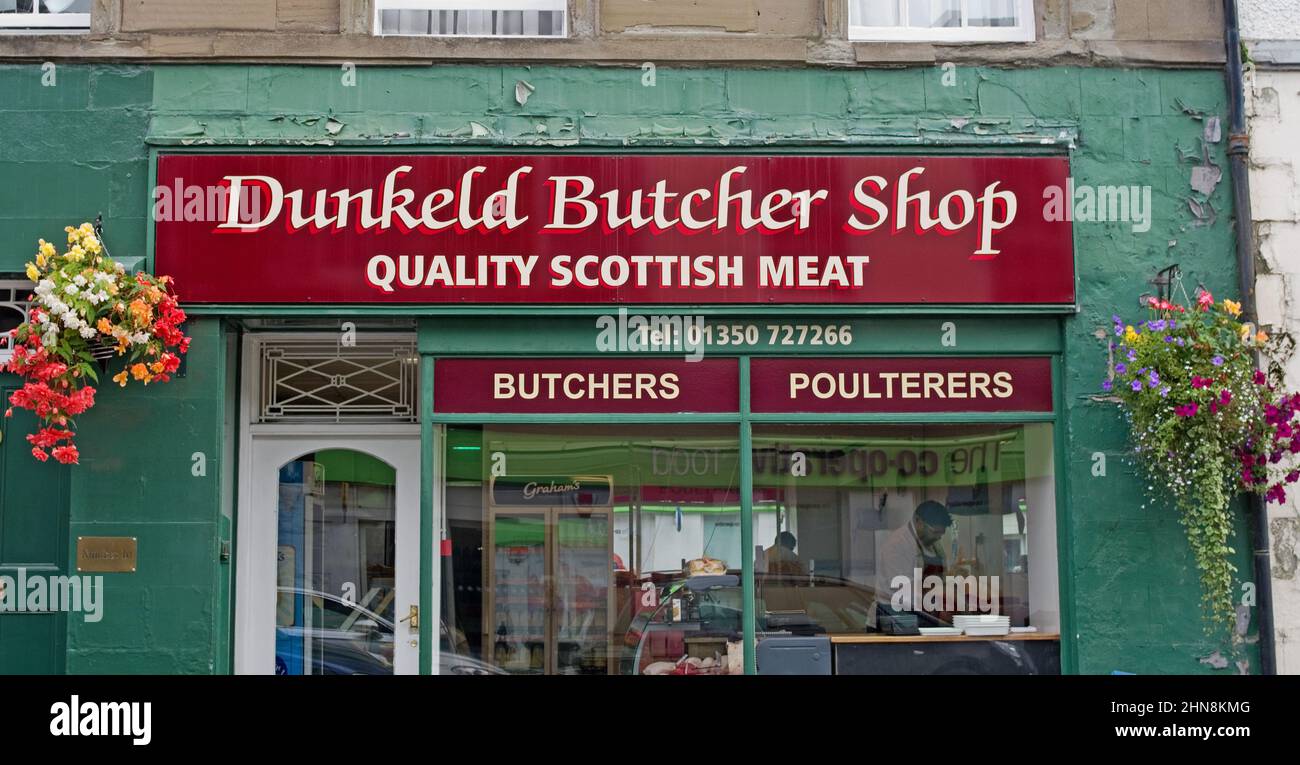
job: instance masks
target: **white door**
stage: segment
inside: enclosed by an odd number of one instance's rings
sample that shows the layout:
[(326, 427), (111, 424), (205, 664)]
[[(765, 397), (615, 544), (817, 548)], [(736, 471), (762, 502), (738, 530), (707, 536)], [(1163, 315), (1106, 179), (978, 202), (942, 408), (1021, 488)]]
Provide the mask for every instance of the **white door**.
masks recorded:
[(338, 434), (319, 428), (310, 434), (256, 435), (252, 438), (242, 513), (239, 518), (235, 672), (244, 674), (418, 674), (418, 631), (410, 613), (419, 602), (419, 437), (367, 434), (345, 427)]

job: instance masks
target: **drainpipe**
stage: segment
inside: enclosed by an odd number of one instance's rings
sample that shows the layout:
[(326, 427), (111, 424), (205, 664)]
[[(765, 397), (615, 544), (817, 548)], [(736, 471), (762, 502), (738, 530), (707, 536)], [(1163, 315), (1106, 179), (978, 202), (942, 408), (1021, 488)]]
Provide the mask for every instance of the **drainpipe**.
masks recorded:
[[(1230, 106), (1230, 122), (1228, 156), (1235, 200), (1236, 224), (1236, 251), (1243, 316), (1247, 321), (1256, 321), (1254, 243), (1249, 181), (1249, 136), (1246, 125), (1245, 94), (1237, 0), (1224, 0), (1225, 41), (1227, 58), (1226, 75)], [(1269, 676), (1276, 673), (1267, 503), (1261, 495), (1251, 492), (1248, 497), (1252, 520), (1252, 541), (1261, 673)]]

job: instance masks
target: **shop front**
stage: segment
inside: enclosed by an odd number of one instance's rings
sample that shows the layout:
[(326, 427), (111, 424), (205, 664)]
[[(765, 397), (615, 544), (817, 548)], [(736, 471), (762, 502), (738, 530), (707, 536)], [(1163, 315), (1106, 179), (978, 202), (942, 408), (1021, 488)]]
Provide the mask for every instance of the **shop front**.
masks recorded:
[(232, 489), (233, 672), (292, 674), (765, 674), (1058, 673), (1071, 666), (1069, 500), (1063, 475), (1064, 324), (1076, 306), (1072, 223), (1043, 214), (1045, 191), (1066, 186), (1070, 160), (1062, 153), (737, 152), (492, 154), (285, 150), (255, 153), (168, 149), (153, 154), (155, 185), (185, 199), (215, 198), (214, 215), (155, 216), (152, 244), (157, 271), (171, 275), (197, 321), (222, 326), (210, 339), (225, 348)]

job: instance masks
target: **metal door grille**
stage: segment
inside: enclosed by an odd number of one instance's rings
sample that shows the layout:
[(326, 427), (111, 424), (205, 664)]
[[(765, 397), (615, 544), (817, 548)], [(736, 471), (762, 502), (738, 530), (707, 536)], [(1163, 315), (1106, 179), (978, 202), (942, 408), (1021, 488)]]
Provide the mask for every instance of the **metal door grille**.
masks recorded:
[(302, 340), (279, 340), (262, 344), (260, 348), (261, 382), (257, 421), (263, 423), (298, 421), (329, 422), (416, 422), (418, 357), (413, 340), (362, 341), (359, 337), (355, 345), (345, 345), (336, 341)]

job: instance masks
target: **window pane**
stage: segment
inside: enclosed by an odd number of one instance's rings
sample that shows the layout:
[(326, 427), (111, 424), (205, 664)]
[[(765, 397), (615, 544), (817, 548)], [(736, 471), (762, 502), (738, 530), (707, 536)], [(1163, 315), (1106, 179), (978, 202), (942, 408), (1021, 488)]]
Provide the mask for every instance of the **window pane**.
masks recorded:
[(430, 11), (412, 10), (382, 10), (380, 18), (380, 27), (383, 34), (428, 34), (435, 30), (431, 27), (432, 20)]
[(961, 0), (908, 0), (908, 25), (917, 28), (944, 28), (961, 26)]
[(1017, 12), (1018, 0), (969, 0), (968, 9), (970, 16), (969, 25), (973, 27), (1012, 27), (1017, 26)]
[(403, 34), (423, 34), (428, 32), (430, 28), (430, 11), (404, 10), (399, 12), (398, 31)]
[(542, 36), (565, 36), (565, 10), (498, 10), (489, 5), (456, 9), (408, 10), (387, 9), (380, 5), (379, 34), (482, 36), (487, 37)]
[(449, 427), (445, 452), (447, 530), (453, 547), (450, 559), (444, 558), (443, 622), (456, 647), (442, 660), (444, 672), (482, 674), (724, 674), (741, 669), (741, 568), (738, 436), (733, 426), (537, 426)]
[(961, 27), (961, 0), (933, 0), (932, 9), (932, 27)]
[(869, 26), (890, 27), (899, 25), (898, 0), (851, 0), (850, 10), (851, 14), (850, 23), (859, 26)]
[(996, 638), (1010, 630), (1054, 634), (1059, 630), (1053, 449), (1050, 424), (1025, 425), (797, 426), (756, 426), (754, 436), (754, 523), (756, 583), (756, 619), (759, 631), (792, 630), (796, 635), (871, 634), (938, 636), (965, 628), (971, 636)]
[(908, 17), (907, 22), (909, 26), (923, 28), (927, 28), (932, 26), (931, 5), (933, 0), (907, 0)]
[(304, 456), (281, 466), (278, 501), (277, 575), (275, 674), (393, 674), (396, 581), (395, 510), (396, 473), (390, 465), (361, 452), (349, 450), (326, 450)]

